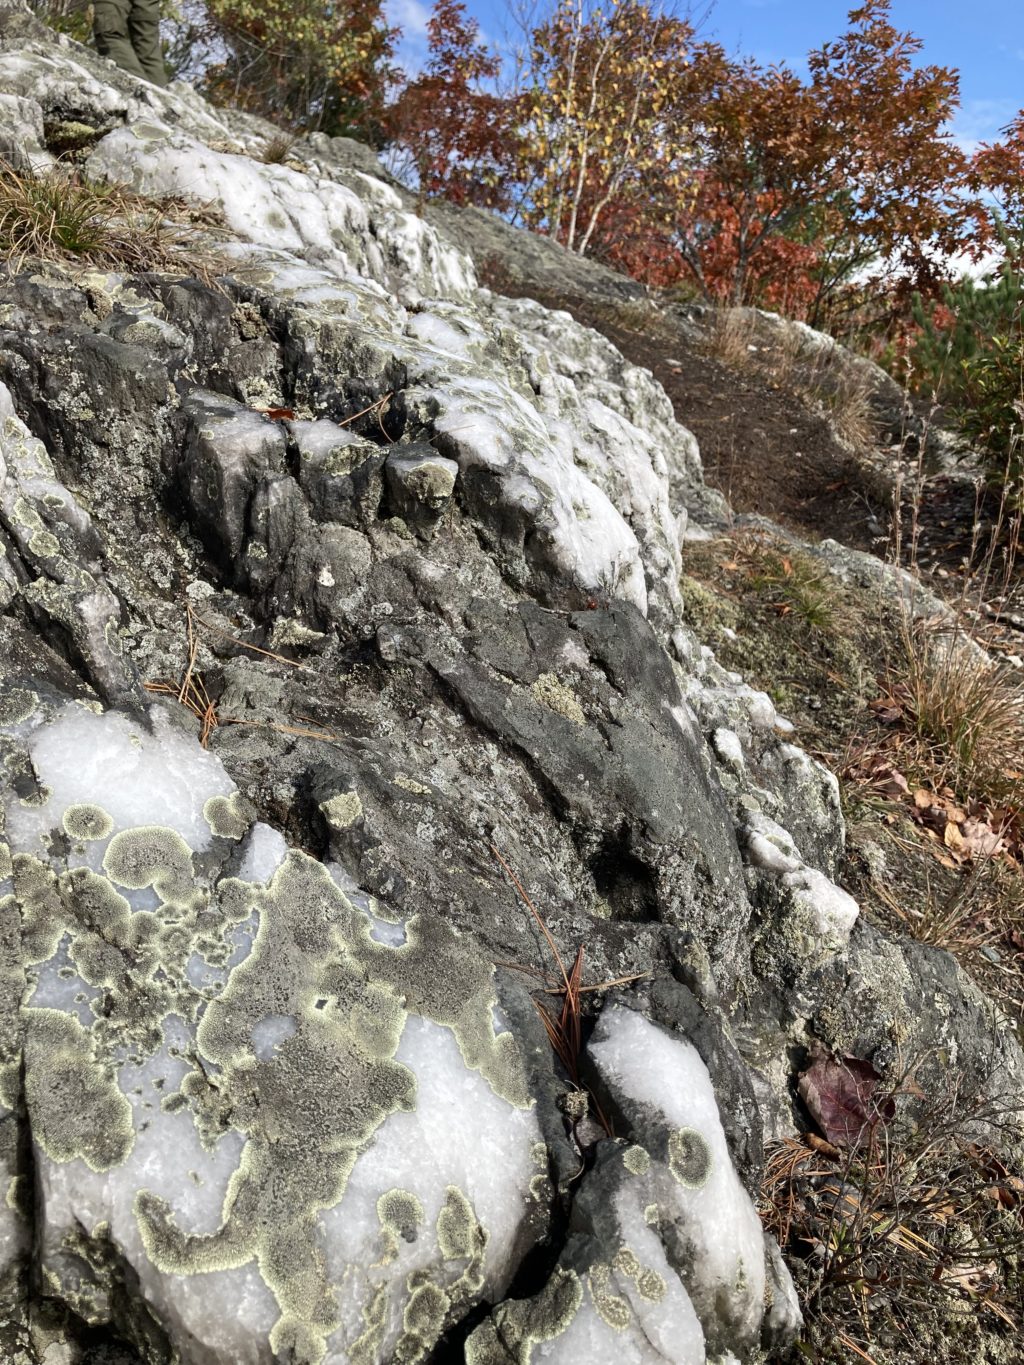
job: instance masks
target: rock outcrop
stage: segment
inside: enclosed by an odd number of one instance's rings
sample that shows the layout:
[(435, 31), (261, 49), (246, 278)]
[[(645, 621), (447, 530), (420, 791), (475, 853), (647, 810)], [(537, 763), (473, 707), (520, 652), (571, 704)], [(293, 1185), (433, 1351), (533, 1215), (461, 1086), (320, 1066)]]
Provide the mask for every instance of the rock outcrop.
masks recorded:
[[(302, 169), (259, 160), (270, 129), (205, 105), (189, 90), (145, 87), (11, 7), (0, 8), (0, 140), (38, 173), (52, 165), (46, 130), (69, 120), (86, 128), (84, 174), (217, 210), (215, 280), (28, 263), (8, 270), (0, 296), (0, 754), (5, 774), (0, 876), (0, 1353), (4, 1361), (111, 1359), (203, 1365), (441, 1360), (750, 1361), (794, 1335), (800, 1316), (777, 1246), (766, 1244), (753, 1206), (766, 1138), (794, 1130), (794, 1061), (813, 1041), (892, 1070), (917, 1051), (992, 1093), (1020, 1091), (1024, 1066), (1010, 1031), (946, 956), (883, 939), (834, 880), (844, 831), (835, 779), (796, 746), (769, 699), (722, 669), (683, 620), (678, 582), (688, 525), (727, 511), (702, 481), (699, 452), (655, 381), (566, 315), (481, 290), (451, 214), (444, 235), (326, 138), (298, 145)], [(494, 853), (517, 874), (568, 962), (585, 945), (588, 1013), (578, 1087), (554, 1057), (529, 993), (540, 973), (559, 981), (548, 945)]]

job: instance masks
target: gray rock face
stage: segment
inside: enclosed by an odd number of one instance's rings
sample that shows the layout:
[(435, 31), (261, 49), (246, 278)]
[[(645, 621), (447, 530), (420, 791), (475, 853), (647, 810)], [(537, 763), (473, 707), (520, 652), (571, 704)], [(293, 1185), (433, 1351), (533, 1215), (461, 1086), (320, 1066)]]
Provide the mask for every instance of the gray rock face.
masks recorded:
[[(793, 1335), (800, 1317), (777, 1248), (765, 1244), (752, 1204), (767, 1138), (793, 1131), (792, 1061), (816, 1039), (896, 1069), (896, 1052), (939, 1042), (979, 1084), (1019, 1090), (1024, 1067), (1009, 1030), (944, 956), (884, 941), (833, 881), (844, 836), (834, 779), (795, 746), (769, 699), (722, 669), (682, 620), (678, 582), (686, 520), (710, 506), (696, 447), (653, 380), (567, 316), (480, 292), (463, 250), (325, 139), (304, 143), (305, 173), (254, 160), (267, 129), (207, 107), (187, 90), (151, 91), (9, 8), (0, 35), (0, 136), (74, 117), (97, 132), (88, 173), (221, 204), (229, 227), (219, 283), (36, 265), (3, 282), (0, 331), (0, 1155), (0, 1358), (85, 1361), (87, 1345), (133, 1365), (435, 1360), (748, 1361)], [(586, 981), (618, 987), (588, 993), (580, 1091), (553, 1056), (529, 992), (556, 971), (546, 940), (494, 854), (520, 878), (567, 961), (585, 944)]]

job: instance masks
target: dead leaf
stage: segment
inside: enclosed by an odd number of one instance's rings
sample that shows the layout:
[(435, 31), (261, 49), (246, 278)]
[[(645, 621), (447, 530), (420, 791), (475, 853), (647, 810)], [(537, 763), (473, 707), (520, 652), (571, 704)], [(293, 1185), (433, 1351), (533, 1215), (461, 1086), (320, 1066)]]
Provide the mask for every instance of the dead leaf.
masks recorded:
[(281, 421), (294, 419), (294, 410), (288, 407), (256, 407), (254, 410), (264, 415), (271, 421)]
[(861, 1142), (866, 1129), (876, 1123), (889, 1121), (895, 1114), (895, 1105), (890, 1095), (876, 1093), (880, 1076), (869, 1062), (849, 1057), (836, 1060), (826, 1057), (814, 1061), (798, 1080), (798, 1092), (828, 1141), (837, 1146), (856, 1146)]
[(972, 857), (991, 857), (1002, 851), (1005, 846), (1005, 841), (987, 822), (973, 818), (969, 818), (964, 822), (962, 832), (964, 845)]
[(943, 841), (946, 847), (954, 852), (964, 852), (966, 847), (959, 826), (950, 820), (946, 823), (943, 836)]

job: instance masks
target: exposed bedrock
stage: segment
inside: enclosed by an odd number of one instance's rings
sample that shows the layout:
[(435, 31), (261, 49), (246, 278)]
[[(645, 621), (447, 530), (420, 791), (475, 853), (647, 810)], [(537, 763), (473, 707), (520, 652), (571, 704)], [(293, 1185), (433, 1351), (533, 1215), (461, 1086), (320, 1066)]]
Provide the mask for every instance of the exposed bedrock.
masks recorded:
[[(207, 106), (189, 91), (146, 88), (9, 5), (0, 7), (0, 139), (39, 171), (47, 166), (46, 128), (60, 118), (93, 130), (85, 173), (216, 207), (224, 219), (209, 280), (26, 263), (3, 278), (0, 313), (0, 1060), (0, 1358), (14, 1362), (103, 1359), (159, 1365), (438, 1361), (751, 1362), (795, 1333), (800, 1314), (776, 1246), (765, 1241), (753, 1206), (766, 1140), (795, 1130), (794, 1074), (813, 1043), (870, 1060), (888, 1077), (918, 1053), (924, 1082), (955, 1061), (965, 1086), (1020, 1095), (1024, 1066), (1008, 1027), (946, 955), (884, 939), (835, 881), (845, 839), (836, 780), (795, 744), (768, 697), (722, 669), (683, 620), (678, 582), (688, 529), (727, 509), (703, 484), (698, 449), (653, 378), (565, 315), (481, 291), (451, 214), (445, 236), (323, 138), (299, 145), (303, 171), (258, 160), (268, 128)], [(547, 942), (495, 855), (519, 877), (569, 964), (583, 944), (586, 1003), (578, 1090), (553, 1055), (529, 993), (558, 976)]]

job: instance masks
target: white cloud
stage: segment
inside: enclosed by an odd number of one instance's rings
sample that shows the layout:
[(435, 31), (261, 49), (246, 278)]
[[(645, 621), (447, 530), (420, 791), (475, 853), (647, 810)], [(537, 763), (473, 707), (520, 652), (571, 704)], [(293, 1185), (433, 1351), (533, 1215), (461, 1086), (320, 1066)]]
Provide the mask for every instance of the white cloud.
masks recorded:
[(427, 37), (427, 26), (431, 13), (431, 7), (418, 0), (386, 0), (384, 11), (387, 23), (402, 30), (396, 49), (396, 62), (410, 75), (415, 75), (425, 64), (428, 52)]
[(988, 99), (966, 99), (952, 122), (952, 131), (958, 144), (966, 153), (971, 154), (984, 142), (991, 142), (997, 139), (1002, 129), (1014, 119), (1019, 107), (1015, 100), (1008, 98)]

